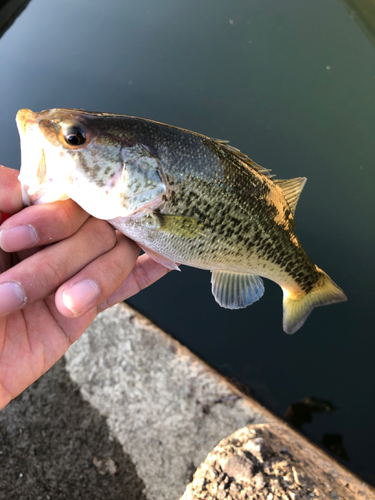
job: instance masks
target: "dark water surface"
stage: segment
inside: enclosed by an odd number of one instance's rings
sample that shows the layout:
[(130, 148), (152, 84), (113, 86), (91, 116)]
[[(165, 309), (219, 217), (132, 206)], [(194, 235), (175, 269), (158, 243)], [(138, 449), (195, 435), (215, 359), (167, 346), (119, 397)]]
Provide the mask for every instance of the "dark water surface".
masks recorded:
[(309, 396), (330, 402), (312, 413), (311, 421), (302, 424), (302, 431), (315, 442), (331, 447), (332, 435), (343, 441), (342, 462), (369, 482), (375, 485), (375, 397), (374, 328), (375, 158), (375, 68), (374, 47), (338, 0), (181, 0), (75, 1), (33, 0), (0, 40), (0, 163), (19, 169), (19, 140), (14, 121), (16, 110), (27, 107), (36, 111), (54, 107), (76, 107), (142, 116), (226, 139), (264, 167), (271, 168), (279, 178), (305, 176), (309, 179), (297, 207), (297, 233), (311, 259), (329, 274), (346, 292), (349, 302), (314, 310), (304, 327), (292, 337), (282, 331), (282, 292), (274, 283), (267, 281), (265, 297), (244, 311), (221, 310), (210, 294), (210, 273), (184, 267), (182, 273), (174, 272), (129, 302), (219, 370), (247, 385), (251, 394), (282, 417), (289, 406)]

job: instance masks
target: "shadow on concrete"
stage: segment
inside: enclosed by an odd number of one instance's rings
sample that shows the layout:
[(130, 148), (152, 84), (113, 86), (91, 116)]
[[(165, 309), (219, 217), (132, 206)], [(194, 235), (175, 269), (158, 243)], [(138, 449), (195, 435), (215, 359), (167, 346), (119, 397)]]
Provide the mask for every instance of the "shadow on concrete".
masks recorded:
[[(147, 500), (143, 493), (144, 483), (138, 478), (134, 465), (117, 440), (111, 437), (105, 419), (81, 397), (78, 386), (71, 381), (65, 370), (65, 362), (61, 360), (42, 377), (0, 412), (0, 484), (1, 498), (23, 500), (54, 499), (108, 499)], [(110, 467), (102, 466), (109, 461)]]

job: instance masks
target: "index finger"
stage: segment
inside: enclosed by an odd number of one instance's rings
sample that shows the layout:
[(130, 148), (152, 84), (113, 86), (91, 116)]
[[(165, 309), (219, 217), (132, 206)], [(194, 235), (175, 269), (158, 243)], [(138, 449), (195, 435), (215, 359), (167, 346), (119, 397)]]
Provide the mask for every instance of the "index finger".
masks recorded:
[(47, 245), (64, 239), (69, 237), (77, 231), (84, 223), (89, 218), (89, 214), (80, 207), (71, 199), (42, 205), (36, 205), (27, 207), (6, 220), (1, 226), (0, 233), (0, 248), (7, 252), (17, 252), (24, 249)]
[(0, 248), (7, 252), (17, 252), (25, 249), (48, 244), (67, 238), (76, 232), (90, 216), (71, 199), (43, 205), (39, 205), (23, 208), (21, 185), (18, 179), (18, 171), (0, 165), (0, 212), (13, 216), (2, 220), (0, 235)]

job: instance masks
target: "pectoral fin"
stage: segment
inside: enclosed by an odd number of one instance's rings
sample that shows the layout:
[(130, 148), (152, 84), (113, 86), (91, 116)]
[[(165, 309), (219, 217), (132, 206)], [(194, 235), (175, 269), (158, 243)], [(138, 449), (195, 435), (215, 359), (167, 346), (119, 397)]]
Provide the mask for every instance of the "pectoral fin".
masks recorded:
[(264, 287), (262, 279), (256, 275), (229, 272), (225, 271), (212, 271), (211, 284), (212, 282), (212, 292), (216, 301), (222, 307), (230, 309), (237, 309), (246, 307), (261, 298), (264, 292)]

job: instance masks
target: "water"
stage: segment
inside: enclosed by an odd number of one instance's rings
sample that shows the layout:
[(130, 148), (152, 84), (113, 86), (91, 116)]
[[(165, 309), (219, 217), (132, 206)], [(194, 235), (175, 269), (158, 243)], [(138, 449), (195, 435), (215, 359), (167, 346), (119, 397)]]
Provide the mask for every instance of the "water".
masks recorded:
[(19, 142), (14, 120), (17, 110), (26, 107), (36, 111), (53, 107), (74, 107), (143, 116), (228, 140), (264, 167), (272, 168), (279, 178), (305, 176), (309, 179), (298, 205), (296, 215), (298, 235), (310, 257), (346, 291), (348, 303), (316, 309), (301, 330), (292, 337), (282, 332), (282, 296), (280, 288), (267, 280), (265, 297), (248, 309), (229, 312), (218, 307), (210, 294), (210, 273), (184, 267), (182, 273), (175, 272), (128, 301), (228, 377), (235, 377), (260, 401), (282, 417), (290, 405), (308, 396), (330, 401), (337, 410), (313, 414), (311, 422), (302, 425), (303, 433), (319, 444), (328, 442), (325, 435), (340, 435), (349, 460), (339, 460), (370, 483), (375, 484), (374, 450), (375, 446), (374, 275), (375, 212), (374, 207), (375, 65), (374, 47), (338, 0), (205, 0), (184, 0), (72, 1), (33, 0), (0, 40), (0, 119), (1, 163), (18, 169), (20, 161)]

